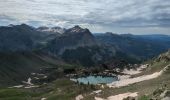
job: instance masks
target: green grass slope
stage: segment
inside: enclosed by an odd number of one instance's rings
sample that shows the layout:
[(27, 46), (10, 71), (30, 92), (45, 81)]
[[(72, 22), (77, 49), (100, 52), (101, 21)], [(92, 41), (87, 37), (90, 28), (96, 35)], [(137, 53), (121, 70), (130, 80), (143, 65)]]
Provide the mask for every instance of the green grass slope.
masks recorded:
[(52, 67), (57, 67), (66, 64), (58, 59), (53, 58), (43, 54), (37, 53), (0, 53), (0, 86), (16, 85), (21, 84), (22, 79), (23, 80), (26, 80), (30, 75), (32, 72), (36, 72), (40, 71), (40, 69)]

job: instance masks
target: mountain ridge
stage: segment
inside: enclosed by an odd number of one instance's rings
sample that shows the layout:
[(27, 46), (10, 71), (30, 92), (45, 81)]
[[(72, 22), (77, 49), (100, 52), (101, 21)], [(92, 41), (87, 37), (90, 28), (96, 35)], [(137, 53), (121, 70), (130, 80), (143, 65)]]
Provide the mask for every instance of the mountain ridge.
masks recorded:
[[(1, 34), (0, 41), (0, 51), (3, 52), (11, 52), (9, 51), (15, 52), (30, 51), (28, 52), (37, 51), (42, 51), (53, 56), (59, 57), (64, 60), (73, 63), (71, 62), (76, 62), (80, 64), (82, 64), (82, 60), (81, 62), (80, 59), (85, 59), (92, 63), (88, 63), (84, 65), (93, 66), (103, 63), (109, 59), (113, 60), (122, 59), (127, 60), (132, 59), (135, 61), (142, 61), (155, 56), (169, 49), (170, 45), (169, 37), (165, 38), (165, 36), (154, 36), (157, 38), (152, 38), (149, 36), (138, 36), (130, 34), (124, 34), (120, 35), (115, 33), (108, 32), (105, 34), (93, 34), (87, 29), (81, 28), (81, 27), (77, 25), (72, 28), (66, 29), (58, 27), (53, 27), (51, 28), (47, 27), (43, 27), (35, 28), (31, 26), (24, 24), (20, 24), (22, 25), (12, 25), (4, 27), (0, 27), (0, 36)], [(56, 31), (59, 30), (64, 30), (62, 34)], [(53, 30), (51, 32), (51, 29), (55, 29)], [(88, 57), (87, 55), (83, 54), (88, 54)], [(157, 49), (157, 51), (154, 50)]]

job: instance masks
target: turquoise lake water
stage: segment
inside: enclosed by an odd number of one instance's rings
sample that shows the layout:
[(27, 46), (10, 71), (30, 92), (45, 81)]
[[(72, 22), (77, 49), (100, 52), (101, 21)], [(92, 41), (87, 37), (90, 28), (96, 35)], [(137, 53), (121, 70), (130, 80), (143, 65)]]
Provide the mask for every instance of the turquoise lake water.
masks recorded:
[(106, 83), (104, 84), (110, 83), (114, 81), (117, 81), (117, 78), (115, 77), (110, 77), (96, 76), (89, 76), (85, 77), (81, 77), (76, 79), (70, 79), (76, 82), (77, 80), (79, 83), (88, 84), (88, 83), (91, 84), (95, 84)]

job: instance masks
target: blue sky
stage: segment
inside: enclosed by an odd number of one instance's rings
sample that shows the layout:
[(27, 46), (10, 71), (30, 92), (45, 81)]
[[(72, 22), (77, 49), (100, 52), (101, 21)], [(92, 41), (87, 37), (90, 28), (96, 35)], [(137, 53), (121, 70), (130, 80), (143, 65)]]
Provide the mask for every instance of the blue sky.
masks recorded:
[(108, 32), (122, 33), (145, 34), (156, 34), (154, 33), (170, 34), (170, 0), (0, 0), (0, 25), (17, 24), (24, 23), (35, 26), (59, 26), (68, 28), (76, 25), (80, 25), (81, 27), (88, 28), (93, 32), (105, 32), (110, 31)]

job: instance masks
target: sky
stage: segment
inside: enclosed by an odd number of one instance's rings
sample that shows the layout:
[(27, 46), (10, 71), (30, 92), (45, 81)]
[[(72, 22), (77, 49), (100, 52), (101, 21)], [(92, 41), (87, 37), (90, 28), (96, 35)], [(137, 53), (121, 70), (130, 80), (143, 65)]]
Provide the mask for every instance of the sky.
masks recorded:
[(18, 24), (25, 23), (36, 27), (41, 26), (48, 26), (50, 27), (55, 26), (59, 26), (67, 28), (73, 27), (75, 25), (79, 25), (84, 28), (89, 28), (93, 32), (111, 32), (123, 34), (127, 33), (138, 34), (170, 34), (170, 0), (0, 0), (0, 26), (5, 26), (11, 24)]

